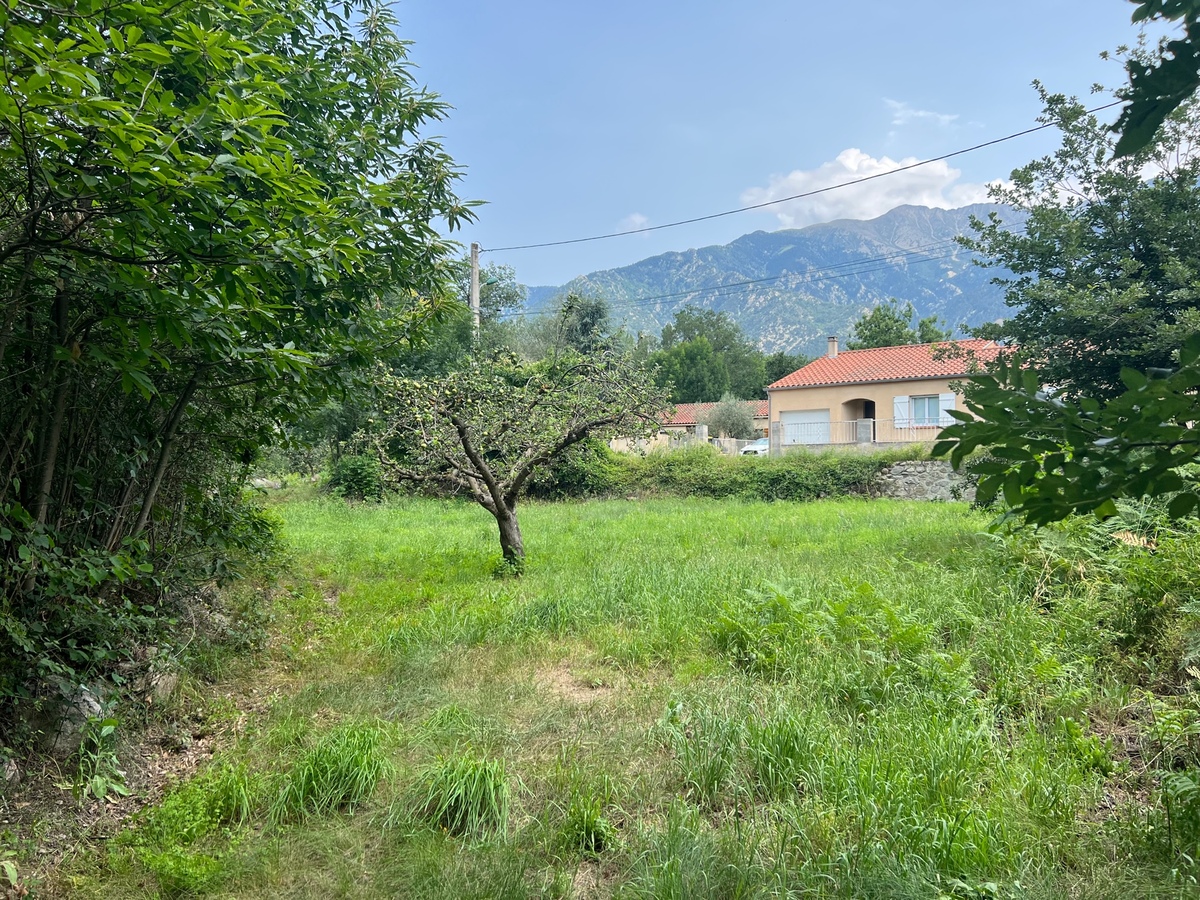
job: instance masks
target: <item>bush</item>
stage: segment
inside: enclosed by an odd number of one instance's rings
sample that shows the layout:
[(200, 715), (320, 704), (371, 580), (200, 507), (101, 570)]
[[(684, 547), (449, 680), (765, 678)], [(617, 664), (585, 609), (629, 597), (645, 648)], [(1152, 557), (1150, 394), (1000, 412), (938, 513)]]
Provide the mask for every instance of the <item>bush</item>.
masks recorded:
[(620, 459), (604, 442), (593, 438), (576, 445), (551, 461), (548, 466), (535, 471), (525, 486), (525, 495), (537, 499), (556, 499), (594, 497), (614, 494), (621, 490), (622, 472)]
[(384, 489), (383, 477), (379, 462), (375, 457), (366, 455), (344, 455), (334, 463), (326, 483), (328, 489), (336, 495), (347, 499), (362, 500), (378, 500), (382, 498)]
[(231, 484), (202, 491), (189, 491), (174, 515), (171, 535), (151, 541), (144, 537), (124, 539), (117, 547), (85, 546), (58, 528), (35, 523), (21, 507), (0, 508), (0, 556), (8, 557), (5, 588), (17, 588), (0, 596), (0, 730), (16, 745), (33, 738), (28, 725), (44, 713), (54, 715), (52, 705), (77, 685), (102, 683), (121, 666), (136, 665), (145, 646), (199, 645), (190, 627), (198, 611), (196, 599), (208, 588), (269, 569), (278, 559), (277, 521)]
[(622, 492), (762, 500), (809, 501), (825, 497), (865, 494), (876, 477), (884, 467), (900, 459), (914, 457), (912, 449), (869, 454), (853, 452), (794, 453), (778, 458), (726, 457), (707, 447), (698, 447), (687, 450), (656, 452), (643, 457), (633, 455), (617, 456)]

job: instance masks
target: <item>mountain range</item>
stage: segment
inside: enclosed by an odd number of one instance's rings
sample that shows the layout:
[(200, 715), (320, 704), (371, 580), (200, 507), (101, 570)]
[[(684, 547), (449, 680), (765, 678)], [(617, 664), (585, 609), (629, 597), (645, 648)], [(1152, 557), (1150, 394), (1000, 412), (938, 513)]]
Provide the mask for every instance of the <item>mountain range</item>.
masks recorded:
[(990, 282), (999, 273), (974, 264), (975, 255), (954, 242), (957, 235), (971, 234), (970, 219), (996, 212), (1010, 228), (1021, 224), (1019, 212), (1003, 206), (978, 204), (951, 210), (902, 205), (872, 220), (838, 220), (797, 229), (749, 233), (727, 244), (662, 254), (619, 268), (589, 273), (560, 286), (529, 287), (525, 310), (535, 313), (552, 308), (555, 299), (570, 291), (608, 299), (613, 320), (634, 332), (658, 333), (680, 307), (690, 304), (726, 313), (765, 351), (821, 353), (826, 335), (846, 336), (859, 316), (890, 298), (912, 303), (919, 316), (937, 315), (952, 326), (973, 326), (1007, 315), (1002, 289)]

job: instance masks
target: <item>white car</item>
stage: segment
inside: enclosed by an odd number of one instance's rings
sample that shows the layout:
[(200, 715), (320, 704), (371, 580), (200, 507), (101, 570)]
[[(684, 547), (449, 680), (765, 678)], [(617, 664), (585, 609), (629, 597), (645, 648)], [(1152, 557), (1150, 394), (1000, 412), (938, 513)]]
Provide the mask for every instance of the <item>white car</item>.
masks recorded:
[(764, 456), (769, 454), (769, 439), (765, 437), (756, 440), (747, 445), (740, 450), (739, 455), (747, 455)]

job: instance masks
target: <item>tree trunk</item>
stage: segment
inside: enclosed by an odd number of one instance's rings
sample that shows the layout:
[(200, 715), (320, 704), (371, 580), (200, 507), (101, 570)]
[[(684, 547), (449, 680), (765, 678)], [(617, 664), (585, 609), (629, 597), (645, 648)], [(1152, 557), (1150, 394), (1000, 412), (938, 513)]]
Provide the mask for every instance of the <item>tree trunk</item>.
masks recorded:
[(525, 556), (523, 546), (522, 538), (516, 512), (515, 503), (511, 506), (505, 505), (499, 506), (494, 513), (499, 529), (500, 540), (503, 556), (506, 562), (518, 567), (522, 564)]

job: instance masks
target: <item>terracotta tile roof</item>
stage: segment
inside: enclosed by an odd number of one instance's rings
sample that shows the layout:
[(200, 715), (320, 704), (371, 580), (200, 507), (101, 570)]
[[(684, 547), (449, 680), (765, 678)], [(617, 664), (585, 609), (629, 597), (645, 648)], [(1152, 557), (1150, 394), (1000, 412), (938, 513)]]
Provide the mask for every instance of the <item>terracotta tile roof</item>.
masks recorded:
[[(694, 425), (701, 421), (704, 417), (718, 403), (712, 402), (706, 403), (685, 403), (677, 404), (672, 410), (666, 410), (663, 414), (663, 426), (681, 427)], [(757, 418), (767, 418), (769, 414), (768, 399), (753, 401), (743, 401), (750, 408), (752, 417)]]
[[(828, 385), (960, 376), (968, 374), (974, 362), (989, 362), (1005, 349), (991, 340), (970, 339), (936, 344), (919, 344), (839, 352), (835, 357), (823, 356), (768, 386), (768, 390)], [(935, 349), (957, 347), (969, 354), (937, 358)]]

